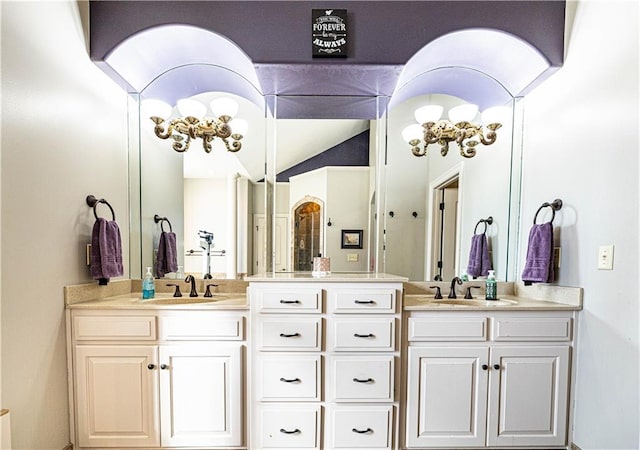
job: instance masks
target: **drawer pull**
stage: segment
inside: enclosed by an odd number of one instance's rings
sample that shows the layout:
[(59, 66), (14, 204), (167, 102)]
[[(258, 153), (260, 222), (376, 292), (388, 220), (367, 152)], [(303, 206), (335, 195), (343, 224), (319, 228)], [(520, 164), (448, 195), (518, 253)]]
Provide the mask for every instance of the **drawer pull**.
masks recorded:
[(281, 433), (286, 434), (297, 434), (302, 432), (300, 430), (296, 428), (296, 429), (289, 431), (291, 430), (286, 430), (282, 428), (280, 430)]
[(375, 301), (371, 300), (355, 300), (354, 303), (357, 304), (375, 304)]
[(292, 383), (298, 383), (302, 381), (298, 378), (290, 379), (286, 379), (281, 377), (280, 380), (281, 382)]
[(354, 428), (351, 430), (355, 433), (362, 434), (371, 433), (374, 431), (370, 428), (368, 428), (364, 430), (359, 430), (355, 428)]
[(290, 334), (280, 333), (280, 337), (289, 338), (295, 337), (299, 337), (301, 336), (300, 333), (296, 333), (298, 332)]
[(364, 383), (370, 383), (375, 381), (371, 378), (369, 378), (362, 380), (364, 379), (353, 378), (353, 382)]
[(281, 299), (280, 302), (282, 304), (299, 304), (301, 303), (300, 300), (287, 300)]
[(362, 334), (354, 333), (354, 337), (363, 338), (371, 338), (375, 337), (375, 335), (371, 333), (366, 334)]

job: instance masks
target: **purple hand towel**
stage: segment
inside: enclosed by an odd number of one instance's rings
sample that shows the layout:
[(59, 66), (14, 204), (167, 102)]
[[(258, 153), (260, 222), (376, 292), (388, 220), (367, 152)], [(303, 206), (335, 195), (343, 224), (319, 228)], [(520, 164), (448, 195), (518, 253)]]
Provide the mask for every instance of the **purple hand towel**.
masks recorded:
[(120, 231), (116, 222), (107, 220), (99, 217), (94, 224), (92, 232), (91, 273), (93, 279), (99, 279), (101, 284), (107, 284), (110, 278), (123, 275), (122, 251)]
[(525, 285), (529, 285), (534, 282), (552, 282), (554, 277), (553, 268), (553, 228), (551, 222), (540, 224), (534, 224), (530, 231), (525, 266), (522, 275), (522, 279)]
[(475, 279), (479, 276), (488, 276), (488, 271), (492, 268), (489, 256), (488, 243), (485, 233), (481, 234), (475, 234), (472, 236), (469, 260), (467, 270), (467, 274)]
[(161, 232), (158, 248), (156, 262), (156, 273), (158, 277), (162, 277), (167, 273), (172, 272), (176, 272), (178, 268), (177, 261), (176, 235), (172, 232)]

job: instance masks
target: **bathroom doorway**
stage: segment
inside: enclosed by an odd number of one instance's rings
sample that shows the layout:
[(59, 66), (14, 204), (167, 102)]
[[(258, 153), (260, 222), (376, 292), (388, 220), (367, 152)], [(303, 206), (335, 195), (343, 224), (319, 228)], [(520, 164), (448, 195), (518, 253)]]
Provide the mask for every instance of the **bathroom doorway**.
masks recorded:
[(312, 271), (312, 265), (313, 257), (322, 253), (322, 216), (323, 212), (322, 203), (319, 199), (309, 200), (306, 199), (294, 207), (292, 213), (292, 224), (293, 236), (292, 249), (293, 271)]
[(433, 199), (433, 208), (432, 212), (433, 222), (433, 235), (431, 261), (432, 273), (432, 280), (450, 280), (456, 275), (457, 271), (458, 223), (459, 197), (459, 173), (440, 184), (432, 191)]

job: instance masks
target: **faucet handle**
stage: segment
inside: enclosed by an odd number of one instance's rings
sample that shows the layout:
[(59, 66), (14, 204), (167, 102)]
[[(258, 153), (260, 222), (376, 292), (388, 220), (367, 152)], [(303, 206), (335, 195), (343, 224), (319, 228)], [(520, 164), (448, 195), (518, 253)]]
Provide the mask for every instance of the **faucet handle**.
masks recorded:
[(168, 283), (166, 286), (173, 286), (175, 287), (175, 291), (174, 292), (173, 297), (182, 297), (182, 294), (180, 290), (180, 286), (177, 284)]
[(205, 297), (212, 297), (212, 294), (210, 290), (210, 287), (216, 287), (219, 285), (217, 284), (207, 284), (206, 286), (206, 290), (204, 296)]
[(482, 287), (480, 286), (468, 286), (465, 294), (464, 299), (473, 299), (473, 297), (471, 293), (471, 289), (474, 288), (479, 289)]
[(435, 294), (434, 299), (441, 299), (443, 298), (441, 293), (441, 289), (440, 286), (430, 286), (430, 288), (434, 289), (434, 288), (436, 289), (436, 293)]

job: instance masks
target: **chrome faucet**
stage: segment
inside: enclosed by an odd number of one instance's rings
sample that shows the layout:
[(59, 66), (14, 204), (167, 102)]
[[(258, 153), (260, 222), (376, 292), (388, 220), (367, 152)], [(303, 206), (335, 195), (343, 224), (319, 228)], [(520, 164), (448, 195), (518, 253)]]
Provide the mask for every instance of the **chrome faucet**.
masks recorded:
[(198, 297), (198, 292), (197, 294), (195, 283), (195, 278), (192, 276), (194, 275), (189, 275), (185, 278), (185, 282), (187, 282), (191, 284), (191, 290), (189, 296), (190, 297)]
[(451, 280), (450, 291), (448, 297), (450, 299), (455, 299), (457, 298), (455, 288), (455, 284), (461, 285), (463, 284), (462, 280), (458, 277), (456, 276)]

